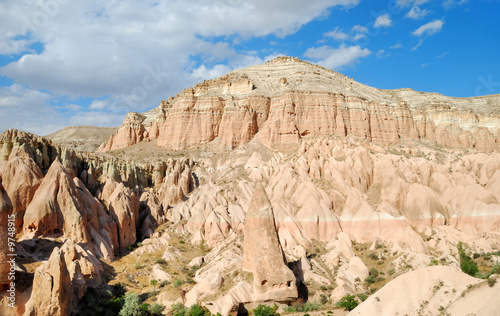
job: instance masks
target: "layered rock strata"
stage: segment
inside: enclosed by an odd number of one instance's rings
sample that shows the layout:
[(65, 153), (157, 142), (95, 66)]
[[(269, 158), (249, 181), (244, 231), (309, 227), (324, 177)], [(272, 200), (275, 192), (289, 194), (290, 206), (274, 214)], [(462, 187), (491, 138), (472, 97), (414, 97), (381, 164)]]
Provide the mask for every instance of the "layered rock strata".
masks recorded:
[(425, 140), (442, 146), (458, 148), (474, 148), (484, 151), (490, 151), (500, 147), (500, 117), (496, 106), (500, 101), (500, 96), (468, 98), (451, 98), (437, 94), (416, 92), (408, 89), (389, 91), (380, 90), (363, 85), (333, 71), (292, 58), (279, 57), (264, 64), (234, 71), (222, 77), (204, 82), (162, 102), (159, 107), (143, 114), (129, 113), (117, 133), (99, 147), (99, 151), (107, 151), (126, 147), (142, 141), (157, 140), (158, 145), (168, 149), (179, 150), (220, 139), (222, 145), (231, 148), (241, 146), (256, 138), (269, 147), (278, 149), (297, 144), (305, 137), (326, 135), (353, 136), (383, 145), (398, 143), (402, 139)]

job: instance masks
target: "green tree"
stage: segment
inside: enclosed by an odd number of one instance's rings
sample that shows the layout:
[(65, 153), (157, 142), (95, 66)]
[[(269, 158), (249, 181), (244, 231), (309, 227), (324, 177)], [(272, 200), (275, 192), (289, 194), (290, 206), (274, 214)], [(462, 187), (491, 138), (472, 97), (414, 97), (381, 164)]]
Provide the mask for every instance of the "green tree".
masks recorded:
[(119, 298), (125, 295), (126, 291), (126, 289), (121, 283), (117, 283), (112, 286), (112, 291), (114, 296)]
[(151, 286), (152, 284), (154, 288), (154, 291), (156, 291), (156, 286), (158, 283), (159, 282), (155, 279), (152, 279), (150, 282)]
[(353, 310), (359, 303), (355, 297), (354, 295), (347, 295), (340, 299), (340, 300), (337, 304), (337, 306), (341, 307), (349, 311)]
[(122, 308), (119, 314), (121, 316), (147, 316), (147, 313), (146, 313), (141, 305), (141, 300), (137, 293), (133, 292), (130, 293), (125, 295), (124, 298), (124, 303)]
[(476, 276), (477, 273), (478, 275), (479, 270), (477, 265), (470, 255), (465, 252), (462, 242), (459, 242), (457, 246), (458, 251), (460, 259), (460, 267), (463, 272), (468, 274), (472, 276)]

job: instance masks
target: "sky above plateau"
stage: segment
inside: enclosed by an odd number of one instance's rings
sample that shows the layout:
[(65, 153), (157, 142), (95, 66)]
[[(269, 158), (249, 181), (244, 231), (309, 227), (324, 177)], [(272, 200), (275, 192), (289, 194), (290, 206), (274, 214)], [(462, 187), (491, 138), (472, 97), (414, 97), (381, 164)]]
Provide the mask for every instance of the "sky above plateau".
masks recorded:
[(381, 89), (411, 88), (419, 91), (436, 92), (451, 96), (466, 97), (500, 93), (500, 0), (394, 0), (386, 1), (364, 0), (257, 0), (253, 1), (231, 0), (113, 0), (109, 1), (87, 0), (0, 0), (0, 132), (10, 127), (45, 135), (67, 126), (85, 125), (104, 126), (119, 126), (127, 112), (143, 112), (158, 106), (161, 101), (200, 81), (217, 77), (235, 69), (261, 63), (280, 55), (293, 56), (340, 72), (359, 82)]

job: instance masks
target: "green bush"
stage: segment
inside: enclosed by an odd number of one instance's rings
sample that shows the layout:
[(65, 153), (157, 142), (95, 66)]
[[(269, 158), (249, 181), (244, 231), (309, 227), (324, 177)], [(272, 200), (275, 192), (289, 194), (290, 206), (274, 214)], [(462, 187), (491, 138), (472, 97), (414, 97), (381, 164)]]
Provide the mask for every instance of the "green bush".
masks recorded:
[(487, 282), (490, 287), (493, 287), (496, 283), (497, 280), (495, 278), (491, 278), (491, 277), (487, 279)]
[[(301, 312), (306, 312), (318, 310), (320, 305), (316, 302), (309, 303), (311, 302), (304, 303), (301, 301), (296, 302), (292, 303), (292, 306), (288, 306), (284, 308), (284, 311), (288, 313)], [(325, 295), (321, 294), (325, 296), (325, 299), (327, 299)]]
[(161, 311), (166, 307), (162, 305), (155, 302), (156, 303), (151, 304), (151, 306), (149, 308), (149, 313), (154, 316), (159, 315), (161, 315)]
[(375, 278), (377, 278), (379, 275), (379, 273), (377, 269), (372, 267), (371, 269), (370, 267), (369, 274)]
[(209, 310), (205, 307), (202, 307), (202, 306), (198, 304), (195, 304), (191, 306), (187, 314), (187, 316), (211, 316), (211, 314)]
[(171, 282), (167, 280), (165, 280), (161, 282), (159, 286), (160, 288), (171, 284)]
[(320, 297), (320, 304), (323, 305), (327, 304), (328, 302), (328, 298), (325, 294), (321, 294)]
[(365, 283), (366, 281), (367, 285), (370, 285), (376, 282), (376, 279), (371, 275), (370, 275), (366, 278), (365, 279)]
[(186, 316), (188, 310), (182, 303), (172, 304), (170, 310), (169, 315), (174, 316)]
[(356, 299), (354, 295), (347, 295), (340, 299), (340, 300), (337, 304), (337, 306), (341, 307), (349, 311), (353, 310), (359, 303)]
[(358, 294), (358, 298), (363, 302), (369, 297), (365, 294), (363, 292), (362, 294)]
[(174, 287), (177, 288), (183, 285), (184, 283), (185, 282), (180, 279), (176, 279), (173, 284)]
[(254, 315), (255, 316), (280, 316), (279, 312), (278, 314), (277, 311), (277, 306), (275, 305), (272, 307), (265, 305), (259, 304), (256, 308), (252, 310)]
[(158, 258), (160, 259), (156, 259), (155, 262), (156, 263), (162, 265), (167, 265), (167, 262), (162, 258)]
[(144, 307), (140, 304), (142, 303), (140, 297), (134, 292), (133, 292), (124, 296), (124, 303), (122, 308), (119, 314), (121, 316), (147, 316), (147, 308), (144, 312)]
[(462, 242), (459, 242), (457, 246), (458, 251), (460, 259), (460, 267), (463, 272), (468, 274), (472, 276), (475, 276), (479, 271), (478, 267), (474, 260), (470, 257), (470, 255), (466, 253), (463, 247)]

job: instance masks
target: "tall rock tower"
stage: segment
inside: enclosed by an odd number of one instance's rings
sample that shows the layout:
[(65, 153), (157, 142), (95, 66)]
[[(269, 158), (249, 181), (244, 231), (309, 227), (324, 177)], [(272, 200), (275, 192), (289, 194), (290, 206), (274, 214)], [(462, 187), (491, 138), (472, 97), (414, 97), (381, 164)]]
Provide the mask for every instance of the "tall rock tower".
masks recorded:
[(274, 214), (268, 197), (263, 186), (259, 183), (257, 186), (246, 215), (244, 233), (243, 270), (254, 273), (254, 293), (256, 301), (288, 301), (298, 296), (295, 277), (292, 271), (288, 267), (279, 240), (274, 218)]

